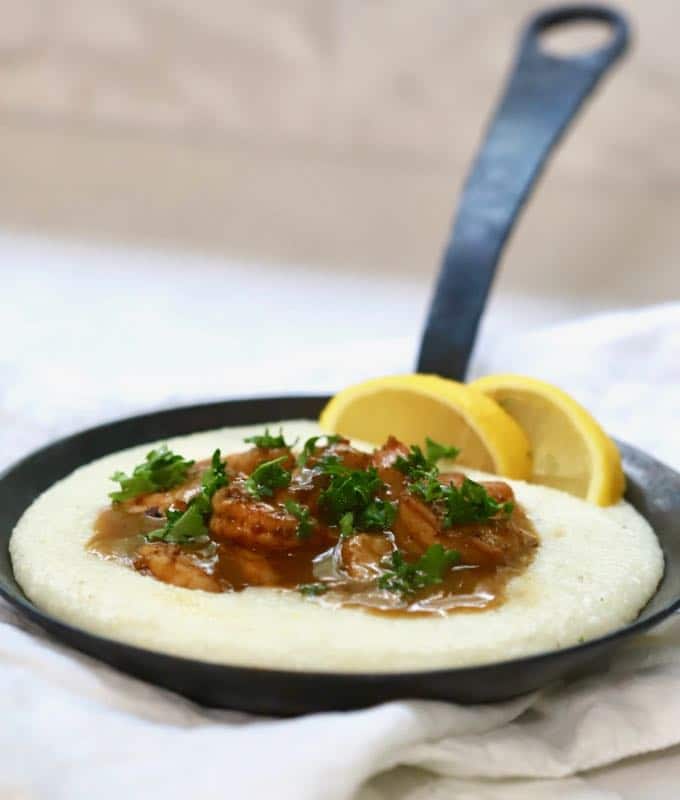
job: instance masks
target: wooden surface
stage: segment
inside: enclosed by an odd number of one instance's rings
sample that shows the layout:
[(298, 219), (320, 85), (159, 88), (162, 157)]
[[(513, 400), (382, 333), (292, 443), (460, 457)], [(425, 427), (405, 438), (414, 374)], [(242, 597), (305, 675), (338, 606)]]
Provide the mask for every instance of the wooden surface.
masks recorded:
[[(402, 273), (433, 274), (464, 175), (509, 65), (519, 24), (538, 3), (521, 0), (388, 0), (287, 0), (278, 3), (163, 0), (4, 0), (0, 48), (0, 224), (3, 228), (201, 250), (230, 256)], [(675, 0), (625, 1), (637, 34), (634, 53), (605, 83), (558, 153), (509, 247), (500, 287), (577, 295), (586, 291), (621, 305), (680, 297), (680, 225), (680, 50), (674, 45), (680, 10)]]

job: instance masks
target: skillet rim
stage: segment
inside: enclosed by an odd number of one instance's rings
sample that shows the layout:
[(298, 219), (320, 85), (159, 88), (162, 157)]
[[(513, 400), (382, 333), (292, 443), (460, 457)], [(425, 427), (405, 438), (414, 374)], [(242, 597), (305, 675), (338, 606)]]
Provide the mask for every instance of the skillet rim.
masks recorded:
[[(26, 596), (15, 578), (9, 550), (13, 529), (5, 536), (0, 532), (11, 573), (21, 593), (18, 597), (0, 581), (0, 597), (50, 635), (55, 635), (60, 645), (75, 649), (91, 658), (119, 669), (109, 661), (80, 648), (70, 637), (85, 637), (97, 645), (121, 648), (139, 657), (149, 657), (178, 662), (183, 668), (192, 670), (219, 669), (230, 673), (248, 671), (263, 679), (280, 680), (292, 677), (314, 681), (357, 681), (363, 683), (405, 682), (430, 676), (435, 679), (449, 678), (505, 668), (539, 665), (549, 659), (588, 652), (641, 633), (657, 625), (680, 610), (680, 596), (645, 618), (640, 618), (645, 609), (657, 595), (666, 576), (667, 554), (664, 548), (664, 571), (656, 590), (636, 619), (601, 636), (567, 647), (539, 652), (515, 658), (461, 667), (384, 672), (320, 671), (289, 669), (276, 669), (245, 664), (233, 664), (196, 659), (140, 647), (117, 639), (105, 637), (59, 619), (43, 611)], [(277, 396), (263, 395), (165, 408), (113, 419), (69, 434), (31, 451), (0, 472), (0, 487), (11, 474), (24, 468), (32, 461), (50, 455), (60, 448), (75, 444), (78, 439), (114, 432), (118, 426), (140, 424), (152, 420), (159, 422), (178, 414), (207, 413), (241, 405), (247, 408), (261, 404), (279, 403), (296, 405), (302, 403), (317, 404), (320, 408), (330, 397), (326, 395), (306, 394)], [(633, 445), (615, 440), (622, 453), (624, 463), (641, 458), (680, 486), (680, 473)], [(182, 433), (167, 434), (169, 438), (212, 429), (199, 427)], [(163, 438), (155, 436), (136, 443), (140, 445)], [(142, 679), (167, 691), (167, 687), (148, 679)], [(54, 634), (55, 630), (67, 636), (63, 640)], [(274, 422), (279, 420), (268, 419), (263, 421)], [(116, 448), (124, 449), (135, 444)], [(90, 463), (84, 460), (80, 466)], [(107, 454), (101, 453), (95, 459)]]

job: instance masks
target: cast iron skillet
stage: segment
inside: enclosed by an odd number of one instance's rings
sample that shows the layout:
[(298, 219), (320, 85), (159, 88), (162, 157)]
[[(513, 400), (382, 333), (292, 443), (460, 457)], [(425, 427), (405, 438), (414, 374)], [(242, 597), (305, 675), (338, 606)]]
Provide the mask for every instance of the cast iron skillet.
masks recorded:
[[(301, 672), (217, 665), (160, 654), (99, 637), (65, 624), (40, 611), (24, 595), (14, 579), (8, 552), (9, 535), (23, 511), (41, 492), (79, 466), (113, 451), (146, 442), (218, 427), (317, 416), (326, 397), (281, 397), (224, 402), (162, 411), (107, 424), (66, 438), (39, 450), (9, 469), (0, 479), (0, 590), (2, 596), (34, 622), (67, 644), (127, 672), (211, 706), (275, 714), (291, 714), (331, 709), (346, 709), (404, 697), (441, 699), (469, 703), (503, 700), (538, 688), (575, 671), (591, 669), (625, 639), (659, 622), (680, 607), (680, 475), (632, 447), (621, 444), (628, 481), (627, 499), (650, 521), (657, 533), (666, 557), (666, 571), (658, 591), (635, 622), (604, 637), (579, 646), (480, 667), (404, 673), (364, 674)], [(418, 366), (420, 370), (460, 378), (464, 375), (479, 320), (499, 255), (513, 222), (552, 147), (598, 79), (626, 48), (629, 31), (621, 15), (605, 8), (586, 6), (551, 10), (532, 18), (522, 38), (515, 70), (464, 191), (460, 209), (430, 312)], [(545, 54), (538, 47), (538, 33), (550, 25), (581, 19), (599, 19), (612, 26), (610, 44), (594, 53), (566, 59)]]

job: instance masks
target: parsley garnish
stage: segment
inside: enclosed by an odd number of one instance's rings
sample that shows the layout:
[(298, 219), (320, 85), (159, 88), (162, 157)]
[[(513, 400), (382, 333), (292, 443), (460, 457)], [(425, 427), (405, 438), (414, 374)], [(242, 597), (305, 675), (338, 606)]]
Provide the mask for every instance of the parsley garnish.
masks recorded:
[(379, 588), (400, 594), (413, 594), (421, 589), (441, 582), (445, 571), (459, 561), (460, 557), (458, 551), (444, 548), (439, 542), (430, 546), (418, 560), (412, 563), (405, 560), (403, 554), (400, 550), (396, 550), (392, 553), (388, 563), (391, 568), (380, 577), (378, 583)]
[(428, 437), (426, 437), (426, 446), (427, 460), (434, 466), (439, 460), (446, 459), (455, 460), (461, 451), (457, 447), (443, 445), (435, 441)]
[(348, 511), (340, 517), (338, 524), (341, 537), (346, 538), (351, 536), (354, 530), (354, 512)]
[[(434, 465), (428, 461), (421, 448), (417, 445), (411, 445), (408, 457), (398, 456), (394, 463), (394, 467), (406, 475), (412, 480), (417, 480), (426, 476), (430, 476), (433, 471)], [(436, 467), (434, 472), (436, 473)]]
[(171, 543), (182, 544), (193, 540), (202, 538), (208, 535), (208, 529), (205, 523), (203, 515), (198, 505), (190, 504), (186, 510), (182, 511), (169, 508), (166, 513), (166, 525), (162, 528), (151, 532), (146, 536), (149, 541), (159, 540)]
[(426, 436), (426, 455), (418, 445), (411, 445), (408, 457), (399, 456), (394, 463), (395, 468), (407, 475), (408, 478), (415, 481), (425, 478), (434, 478), (438, 473), (437, 462), (442, 459), (455, 459), (460, 451), (455, 447), (445, 446)]
[(350, 511), (345, 513), (340, 519), (338, 524), (342, 538), (350, 537), (356, 529), (362, 531), (382, 531), (390, 529), (396, 515), (397, 509), (396, 504), (376, 498), (357, 514)]
[(182, 482), (185, 478), (190, 467), (195, 463), (191, 460), (186, 460), (181, 456), (170, 451), (165, 444), (153, 450), (146, 455), (145, 462), (136, 466), (130, 476), (121, 471), (117, 471), (111, 476), (111, 480), (120, 483), (120, 490), (112, 492), (108, 496), (115, 502), (121, 502), (147, 493), (166, 490)]
[(297, 588), (303, 595), (308, 596), (318, 596), (327, 592), (329, 587), (323, 583), (312, 583), (310, 584), (300, 584)]
[(293, 446), (286, 443), (286, 442), (281, 429), (279, 431), (279, 435), (275, 436), (270, 434), (268, 428), (265, 428), (264, 434), (251, 436), (244, 439), (244, 442), (253, 444), (256, 447), (265, 449), (282, 448), (289, 448)]
[(305, 466), (309, 458), (313, 453), (319, 440), (325, 438), (327, 446), (338, 443), (343, 437), (339, 435), (323, 435), (319, 436), (314, 436), (307, 439), (301, 452), (298, 457), (297, 462), (299, 466)]
[(445, 506), (444, 527), (451, 527), (456, 524), (486, 521), (500, 512), (510, 514), (514, 507), (514, 503), (499, 503), (493, 499), (482, 485), (465, 477), (460, 489), (452, 483), (447, 486), (441, 483), (436, 462), (443, 458), (455, 458), (459, 452), (457, 448), (445, 446), (426, 437), (426, 456), (418, 445), (412, 445), (408, 457), (400, 456), (396, 459), (394, 466), (406, 475), (411, 482), (410, 492), (429, 504), (440, 502)]
[(166, 513), (166, 523), (163, 528), (150, 532), (147, 536), (148, 541), (162, 541), (181, 544), (208, 536), (207, 518), (211, 512), (211, 500), (216, 491), (227, 483), (227, 478), (224, 464), (221, 460), (221, 454), (218, 448), (213, 454), (210, 467), (203, 473), (201, 480), (201, 491), (193, 497), (185, 511), (169, 508)]
[(341, 463), (337, 457), (329, 456), (320, 463), (324, 473), (330, 475), (330, 484), (319, 496), (319, 503), (326, 511), (331, 524), (338, 524), (343, 515), (352, 512), (357, 515), (364, 511), (384, 485), (378, 474), (376, 469), (372, 467), (366, 470), (352, 469)]
[(482, 485), (466, 477), (459, 490), (452, 484), (446, 494), (447, 509), (444, 521), (446, 528), (461, 523), (483, 521), (487, 520), (502, 512), (509, 515), (515, 506), (512, 502), (498, 503)]
[(424, 478), (412, 484), (409, 489), (411, 493), (421, 498), (426, 503), (430, 504), (442, 499), (445, 497), (445, 488), (436, 476), (426, 475)]
[(287, 460), (288, 456), (282, 456), (275, 459), (261, 463), (251, 474), (245, 483), (247, 490), (258, 499), (272, 496), (276, 488), (285, 488), (290, 484), (292, 476), (290, 472), (280, 465)]
[(298, 520), (298, 526), (296, 532), (297, 539), (305, 539), (310, 537), (314, 527), (314, 522), (309, 508), (300, 504), (295, 501), (289, 499), (284, 502), (285, 509)]
[(225, 466), (221, 459), (221, 453), (218, 448), (212, 455), (210, 468), (203, 473), (201, 480), (202, 494), (205, 499), (211, 500), (216, 491), (227, 483)]
[(444, 524), (447, 528), (457, 524), (486, 521), (500, 513), (510, 514), (515, 506), (512, 502), (500, 503), (493, 499), (482, 485), (466, 477), (459, 489), (452, 483), (447, 486), (441, 484), (436, 477), (430, 477), (413, 484), (410, 491), (428, 503), (441, 502), (445, 506)]
[(358, 522), (358, 527), (364, 531), (377, 530), (382, 531), (390, 529), (397, 513), (397, 506), (393, 503), (376, 497), (360, 514)]

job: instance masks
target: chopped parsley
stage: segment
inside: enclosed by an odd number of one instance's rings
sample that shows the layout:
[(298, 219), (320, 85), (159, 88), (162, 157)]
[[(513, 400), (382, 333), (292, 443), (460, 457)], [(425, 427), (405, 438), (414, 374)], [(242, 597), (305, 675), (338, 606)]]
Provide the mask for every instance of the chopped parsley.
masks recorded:
[(466, 477), (459, 490), (451, 484), (446, 497), (447, 508), (444, 523), (447, 528), (457, 524), (467, 522), (479, 522), (487, 520), (495, 516), (499, 513), (510, 514), (514, 508), (514, 504), (510, 502), (500, 503), (490, 496), (485, 487)]
[(147, 536), (148, 541), (162, 541), (171, 543), (182, 544), (208, 536), (208, 529), (205, 523), (204, 516), (197, 504), (190, 504), (185, 511), (169, 508), (166, 513), (166, 523), (163, 528), (150, 532)]
[(302, 584), (298, 585), (297, 589), (305, 596), (318, 596), (323, 594), (328, 591), (329, 587), (325, 583), (316, 582), (318, 583)]
[(349, 511), (343, 514), (338, 523), (341, 537), (346, 538), (351, 536), (354, 531), (354, 512)]
[(202, 494), (204, 498), (211, 500), (216, 491), (227, 483), (227, 478), (224, 464), (221, 459), (221, 451), (218, 449), (213, 452), (210, 468), (203, 473), (201, 480)]
[(460, 453), (460, 450), (453, 446), (447, 446), (437, 442), (426, 436), (426, 449), (427, 459), (433, 466), (440, 460), (444, 459), (455, 460)]
[(166, 523), (164, 527), (148, 533), (146, 538), (150, 541), (162, 541), (173, 543), (182, 544), (208, 536), (207, 519), (211, 512), (211, 500), (216, 491), (228, 482), (224, 464), (221, 459), (221, 454), (218, 448), (213, 454), (210, 467), (202, 475), (200, 492), (192, 498), (186, 510), (182, 511), (177, 509), (169, 508), (166, 513)]
[(147, 454), (143, 463), (136, 466), (130, 476), (121, 471), (117, 471), (111, 476), (111, 480), (120, 484), (120, 490), (112, 492), (108, 495), (115, 503), (125, 501), (147, 493), (166, 490), (180, 483), (186, 478), (189, 469), (195, 462), (191, 460), (186, 460), (181, 456), (168, 449), (165, 444)]
[(276, 488), (285, 488), (290, 484), (292, 477), (291, 472), (282, 466), (282, 462), (287, 461), (288, 456), (283, 456), (261, 463), (251, 474), (245, 482), (246, 489), (254, 496), (259, 499), (272, 496)]
[(278, 435), (271, 435), (268, 428), (265, 428), (264, 434), (251, 436), (244, 439), (244, 442), (253, 444), (257, 448), (269, 449), (278, 448), (289, 448), (294, 445), (286, 443), (282, 430), (281, 428)]
[(388, 561), (389, 569), (379, 578), (378, 583), (379, 588), (402, 595), (413, 594), (419, 590), (441, 582), (445, 571), (458, 562), (460, 558), (458, 551), (444, 548), (439, 542), (430, 546), (416, 562), (407, 562), (401, 550), (396, 550), (392, 553)]
[(338, 524), (343, 516), (350, 512), (357, 516), (364, 511), (384, 485), (378, 474), (376, 469), (372, 467), (366, 470), (352, 469), (342, 464), (336, 456), (330, 456), (322, 460), (321, 465), (324, 473), (330, 476), (329, 486), (319, 495), (319, 504), (325, 511), (331, 524)]
[(285, 509), (298, 520), (298, 526), (296, 532), (297, 539), (308, 539), (312, 532), (314, 527), (314, 521), (311, 515), (310, 509), (306, 506), (300, 504), (295, 501), (289, 499), (284, 502)]
[(435, 476), (428, 476), (412, 484), (409, 488), (411, 493), (421, 498), (425, 503), (430, 504), (436, 502), (445, 498), (446, 494), (445, 489), (448, 488), (441, 484), (439, 478)]
[(419, 445), (411, 445), (408, 456), (399, 456), (396, 460), (394, 466), (412, 480), (419, 480), (425, 478), (434, 478), (438, 474), (437, 462), (442, 459), (455, 459), (459, 454), (459, 448), (443, 445), (426, 436), (426, 450), (425, 454)]
[(356, 530), (363, 531), (382, 531), (390, 529), (397, 512), (396, 504), (376, 498), (367, 504), (359, 513), (347, 512), (341, 517), (338, 524), (341, 536), (345, 538), (351, 536)]
[(428, 477), (432, 474), (434, 465), (430, 463), (424, 454), (420, 446), (416, 445), (411, 445), (409, 454), (405, 457), (401, 455), (397, 457), (394, 463), (394, 467), (403, 473), (412, 480), (417, 480), (424, 477)]
[(443, 458), (454, 459), (459, 453), (458, 448), (445, 446), (426, 437), (426, 455), (418, 445), (412, 445), (407, 457), (399, 456), (395, 462), (394, 467), (403, 472), (411, 483), (408, 490), (428, 504), (439, 503), (445, 507), (444, 524), (447, 528), (457, 524), (486, 521), (500, 513), (510, 514), (515, 506), (512, 502), (499, 503), (490, 496), (485, 487), (466, 477), (459, 489), (452, 483), (445, 485), (441, 483), (437, 466), (437, 461)]
[(397, 504), (377, 498), (376, 498), (364, 508), (359, 517), (358, 526), (362, 531), (382, 531), (391, 529), (393, 523), (397, 513)]
[(491, 497), (485, 487), (469, 478), (465, 477), (460, 488), (456, 487), (453, 483), (444, 486), (435, 476), (414, 483), (411, 487), (410, 491), (428, 503), (440, 502), (444, 507), (445, 511), (443, 522), (447, 528), (457, 524), (477, 522), (483, 522), (501, 513), (510, 514), (514, 508), (513, 502), (499, 503)]
[(298, 457), (297, 462), (299, 466), (305, 466), (309, 458), (314, 452), (317, 446), (317, 442), (321, 439), (326, 439), (326, 446), (330, 446), (341, 441), (343, 437), (338, 435), (322, 435), (320, 436), (314, 436), (307, 439), (303, 446), (302, 450)]

